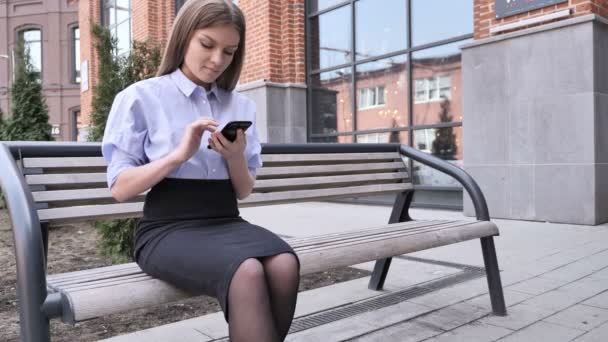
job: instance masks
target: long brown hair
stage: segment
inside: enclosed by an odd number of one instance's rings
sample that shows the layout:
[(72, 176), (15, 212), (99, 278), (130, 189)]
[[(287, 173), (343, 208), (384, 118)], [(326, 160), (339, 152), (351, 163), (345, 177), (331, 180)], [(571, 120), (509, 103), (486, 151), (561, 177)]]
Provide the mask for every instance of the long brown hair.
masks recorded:
[(181, 66), (184, 61), (186, 48), (192, 36), (196, 30), (213, 26), (230, 24), (234, 26), (239, 33), (240, 40), (232, 61), (229, 67), (220, 75), (216, 81), (218, 87), (231, 91), (234, 89), (239, 79), (244, 59), (245, 41), (245, 35), (246, 29), (244, 16), (240, 9), (229, 0), (188, 0), (182, 7), (178, 13), (173, 24), (169, 40), (166, 46), (161, 64), (157, 73), (157, 77), (171, 73)]

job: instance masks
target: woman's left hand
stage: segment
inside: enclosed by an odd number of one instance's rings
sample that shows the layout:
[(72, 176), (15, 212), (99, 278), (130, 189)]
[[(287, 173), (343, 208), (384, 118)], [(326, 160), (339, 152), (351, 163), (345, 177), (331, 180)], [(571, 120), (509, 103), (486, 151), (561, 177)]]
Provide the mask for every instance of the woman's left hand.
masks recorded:
[(243, 157), (246, 145), (246, 138), (244, 133), (242, 129), (238, 129), (237, 132), (235, 141), (231, 142), (223, 136), (223, 134), (218, 130), (212, 134), (209, 140), (209, 144), (213, 150), (219, 153), (228, 161)]

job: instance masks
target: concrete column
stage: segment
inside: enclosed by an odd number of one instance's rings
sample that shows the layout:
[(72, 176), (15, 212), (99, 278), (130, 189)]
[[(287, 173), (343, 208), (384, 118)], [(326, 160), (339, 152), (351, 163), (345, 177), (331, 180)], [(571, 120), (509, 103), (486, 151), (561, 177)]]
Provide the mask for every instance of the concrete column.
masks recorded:
[[(592, 14), (474, 42), (463, 48), (463, 90), (465, 119), (464, 124), (464, 166), (479, 183), (487, 198), (491, 217), (581, 224), (599, 224), (608, 221), (608, 118), (608, 67), (605, 62), (608, 58), (608, 21)], [(473, 215), (470, 199), (465, 195), (464, 204), (465, 214)]]

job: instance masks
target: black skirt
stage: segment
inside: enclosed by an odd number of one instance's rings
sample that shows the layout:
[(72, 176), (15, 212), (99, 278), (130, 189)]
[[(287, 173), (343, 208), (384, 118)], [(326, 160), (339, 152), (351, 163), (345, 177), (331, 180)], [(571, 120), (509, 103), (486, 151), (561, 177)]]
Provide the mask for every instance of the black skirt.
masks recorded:
[(217, 298), (228, 322), (228, 292), (233, 275), (242, 262), (249, 258), (258, 258), (285, 253), (291, 253), (297, 256), (288, 244), (269, 230), (249, 223), (239, 216), (236, 197), (230, 180), (203, 180), (166, 178), (153, 187), (146, 196), (143, 217), (138, 224), (135, 239), (135, 259), (143, 271), (151, 276), (168, 282), (179, 288), (196, 295), (203, 294)]

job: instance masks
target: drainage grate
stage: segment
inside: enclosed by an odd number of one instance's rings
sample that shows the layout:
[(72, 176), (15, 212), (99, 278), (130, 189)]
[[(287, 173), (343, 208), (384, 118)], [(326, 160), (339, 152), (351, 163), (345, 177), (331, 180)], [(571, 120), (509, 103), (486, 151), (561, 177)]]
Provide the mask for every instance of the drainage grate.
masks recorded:
[(399, 291), (384, 295), (371, 299), (322, 312), (299, 318), (294, 320), (289, 333), (293, 333), (319, 326), (367, 312), (376, 310), (397, 304), (410, 299), (436, 291), (446, 287), (474, 279), (484, 275), (483, 269), (481, 270), (467, 270), (436, 280), (421, 284)]
[[(474, 266), (443, 261), (433, 260), (407, 256), (398, 256), (397, 258), (411, 261), (420, 262), (455, 268), (461, 269), (461, 272), (449, 275), (441, 278), (416, 285), (406, 289), (379, 296), (359, 302), (346, 305), (295, 319), (292, 323), (289, 333), (294, 333), (330, 323), (364, 313), (395, 305), (404, 301), (442, 289), (446, 287), (461, 283), (484, 276), (486, 268)], [(228, 342), (228, 337), (213, 341), (220, 342)]]

